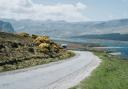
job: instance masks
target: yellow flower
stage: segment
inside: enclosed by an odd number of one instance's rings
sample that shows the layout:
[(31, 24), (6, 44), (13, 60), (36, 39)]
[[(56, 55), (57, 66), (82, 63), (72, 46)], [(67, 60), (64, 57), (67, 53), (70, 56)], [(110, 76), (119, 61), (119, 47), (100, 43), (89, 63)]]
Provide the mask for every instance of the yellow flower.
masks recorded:
[(39, 46), (40, 48), (44, 48), (49, 47), (49, 44), (45, 43), (41, 43)]

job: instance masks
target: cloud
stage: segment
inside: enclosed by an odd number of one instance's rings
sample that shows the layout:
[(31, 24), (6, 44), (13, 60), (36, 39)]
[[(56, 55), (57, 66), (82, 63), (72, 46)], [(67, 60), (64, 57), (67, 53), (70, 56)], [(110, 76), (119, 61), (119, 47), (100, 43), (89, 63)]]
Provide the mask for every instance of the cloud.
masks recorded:
[(7, 18), (20, 20), (21, 19), (41, 20), (55, 20), (53, 21), (61, 20), (70, 21), (68, 22), (75, 21), (85, 21), (89, 20), (84, 14), (85, 9), (86, 11), (87, 6), (84, 4), (79, 2), (75, 4), (61, 4), (51, 5), (37, 4), (32, 2), (32, 0), (0, 0), (0, 18)]

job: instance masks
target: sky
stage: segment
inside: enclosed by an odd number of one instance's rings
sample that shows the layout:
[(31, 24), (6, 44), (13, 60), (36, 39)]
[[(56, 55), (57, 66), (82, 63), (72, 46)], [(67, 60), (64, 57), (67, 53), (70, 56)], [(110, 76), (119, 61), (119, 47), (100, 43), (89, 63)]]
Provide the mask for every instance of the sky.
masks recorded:
[(12, 19), (19, 20), (25, 19), (36, 20), (47, 21), (45, 20), (62, 21), (73, 22), (92, 21), (100, 21), (116, 19), (128, 18), (128, 0), (0, 0), (0, 18)]

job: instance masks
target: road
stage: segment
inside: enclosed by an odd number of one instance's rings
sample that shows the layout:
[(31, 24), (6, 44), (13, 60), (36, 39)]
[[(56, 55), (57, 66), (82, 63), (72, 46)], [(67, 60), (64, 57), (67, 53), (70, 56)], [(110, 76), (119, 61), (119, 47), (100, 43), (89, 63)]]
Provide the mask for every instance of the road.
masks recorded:
[(75, 51), (76, 55), (75, 57), (65, 60), (48, 64), (44, 65), (42, 65), (35, 67), (24, 69), (21, 70), (8, 72), (4, 73), (0, 73), (0, 89), (67, 89), (78, 84), (80, 81), (89, 76), (94, 69), (100, 64), (101, 60), (96, 56), (93, 53), (85, 51)]

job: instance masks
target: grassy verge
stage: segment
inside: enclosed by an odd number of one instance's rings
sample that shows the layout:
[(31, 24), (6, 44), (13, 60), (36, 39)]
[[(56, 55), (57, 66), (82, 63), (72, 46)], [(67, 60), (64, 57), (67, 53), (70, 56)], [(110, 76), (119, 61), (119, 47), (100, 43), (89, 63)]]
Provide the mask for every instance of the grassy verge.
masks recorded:
[(66, 51), (64, 52), (60, 55), (56, 57), (52, 58), (48, 57), (50, 58), (44, 58), (41, 56), (33, 56), (29, 58), (25, 58), (18, 61), (19, 60), (15, 60), (15, 62), (11, 63), (10, 62), (7, 64), (0, 66), (0, 72), (10, 71), (13, 70), (20, 69), (33, 66), (44, 64), (47, 64), (48, 63), (57, 61), (62, 60), (75, 56), (76, 55), (72, 52), (70, 51)]
[(112, 56), (106, 53), (99, 52), (96, 52), (94, 53), (98, 56), (102, 59), (102, 63), (101, 64), (97, 69), (93, 71), (92, 75), (85, 80), (82, 81), (79, 85), (72, 88), (70, 89), (128, 89), (128, 60), (123, 60), (120, 58)]

